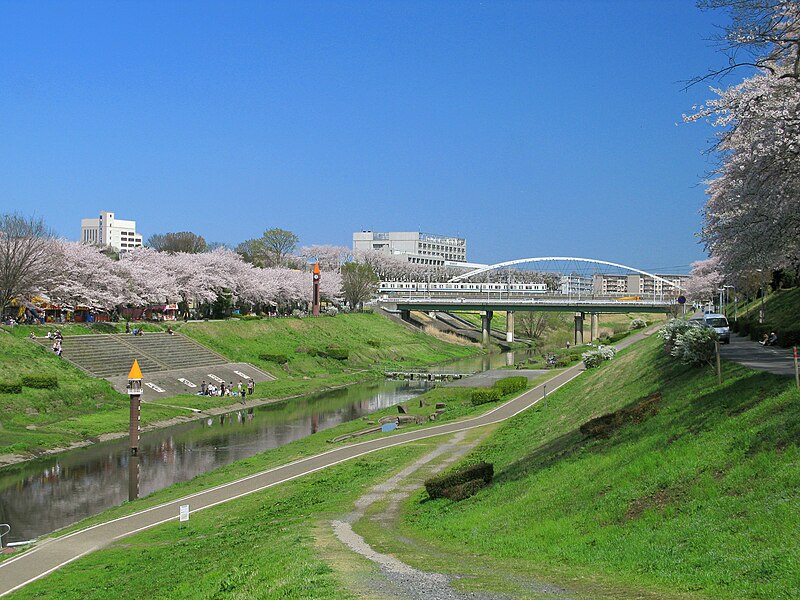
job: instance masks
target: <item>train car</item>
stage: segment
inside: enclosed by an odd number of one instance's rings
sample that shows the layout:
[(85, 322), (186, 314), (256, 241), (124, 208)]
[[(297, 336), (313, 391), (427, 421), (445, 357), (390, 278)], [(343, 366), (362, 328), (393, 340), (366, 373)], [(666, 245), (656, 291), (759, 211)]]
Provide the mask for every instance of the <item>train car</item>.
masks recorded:
[(460, 282), (456, 283), (444, 282), (381, 281), (379, 285), (379, 295), (391, 297), (414, 295), (423, 295), (431, 297), (450, 297), (454, 296), (465, 297), (484, 295), (501, 295), (511, 297), (524, 297), (542, 295), (548, 291), (546, 284), (542, 283), (514, 283)]

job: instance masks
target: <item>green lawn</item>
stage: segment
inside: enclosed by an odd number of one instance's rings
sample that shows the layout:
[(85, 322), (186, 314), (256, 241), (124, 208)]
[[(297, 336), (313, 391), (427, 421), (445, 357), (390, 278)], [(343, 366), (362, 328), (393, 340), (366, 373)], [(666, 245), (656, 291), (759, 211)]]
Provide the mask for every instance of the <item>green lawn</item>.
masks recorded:
[[(277, 380), (257, 384), (255, 397), (278, 398), (309, 393), (381, 376), (383, 371), (426, 365), (468, 356), (480, 351), (479, 347), (449, 344), (420, 332), (411, 331), (379, 315), (363, 313), (306, 319), (293, 318), (244, 321), (239, 320), (180, 323), (174, 327), (229, 358), (233, 362), (249, 362), (274, 374)], [(25, 339), (31, 330), (42, 337), (51, 326), (0, 328), (0, 382), (18, 381), (27, 374), (53, 375), (59, 380), (57, 389), (45, 390), (24, 387), (21, 394), (0, 393), (0, 453), (35, 453), (44, 449), (64, 447), (77, 442), (90, 441), (105, 433), (125, 431), (128, 426), (128, 397), (116, 392), (107, 381), (90, 377), (44, 348)], [(141, 417), (143, 425), (188, 414), (187, 410), (143, 403)], [(93, 324), (60, 326), (64, 335), (83, 335), (124, 329), (124, 324)], [(205, 401), (195, 396), (180, 396), (164, 400), (165, 404), (201, 408), (219, 405), (219, 401)], [(346, 361), (324, 356), (331, 347), (346, 350), (349, 354)], [(289, 360), (284, 366), (261, 358), (265, 354), (283, 354)], [(166, 326), (154, 324), (148, 328), (159, 330)]]
[[(548, 406), (524, 413), (509, 422), (466, 460), (495, 463), (495, 484), (459, 504), (445, 500), (427, 501), (423, 491), (406, 504), (405, 521), (398, 534), (439, 550), (444, 556), (469, 555), (521, 576), (540, 576), (581, 588), (591, 582), (598, 597), (628, 597), (623, 593), (602, 590), (638, 589), (653, 590), (656, 596), (685, 593), (696, 598), (794, 598), (800, 596), (800, 540), (796, 534), (800, 515), (800, 392), (786, 379), (725, 363), (725, 383), (718, 387), (712, 369), (693, 369), (678, 364), (665, 354), (655, 337), (626, 351), (600, 369), (574, 381), (550, 396)], [(642, 414), (604, 438), (589, 438), (577, 429), (589, 419), (639, 402), (660, 393), (656, 415)], [(391, 549), (402, 553), (403, 543)]]

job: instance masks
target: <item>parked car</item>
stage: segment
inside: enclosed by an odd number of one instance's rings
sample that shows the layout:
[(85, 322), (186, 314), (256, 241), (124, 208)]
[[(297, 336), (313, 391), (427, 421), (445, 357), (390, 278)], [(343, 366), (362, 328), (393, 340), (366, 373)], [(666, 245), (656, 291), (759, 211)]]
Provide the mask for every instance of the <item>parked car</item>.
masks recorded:
[(714, 329), (722, 343), (730, 344), (730, 329), (728, 321), (724, 314), (712, 313), (705, 313), (703, 316), (703, 324)]

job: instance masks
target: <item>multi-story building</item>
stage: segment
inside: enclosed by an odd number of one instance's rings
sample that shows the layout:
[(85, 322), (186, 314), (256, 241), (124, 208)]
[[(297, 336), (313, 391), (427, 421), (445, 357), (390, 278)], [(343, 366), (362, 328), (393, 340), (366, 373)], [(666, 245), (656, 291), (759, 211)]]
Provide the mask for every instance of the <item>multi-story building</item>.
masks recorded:
[(113, 212), (101, 212), (98, 219), (81, 219), (81, 242), (111, 247), (118, 252), (123, 253), (131, 249), (142, 246), (142, 236), (136, 233), (136, 221), (116, 219)]
[(560, 289), (562, 294), (572, 296), (589, 296), (593, 294), (593, 281), (592, 277), (579, 275), (578, 273), (570, 273), (572, 274), (562, 276), (560, 280)]
[(466, 263), (466, 239), (457, 237), (419, 232), (384, 232), (362, 231), (353, 233), (353, 252), (372, 250), (384, 252), (406, 258), (410, 262), (418, 264), (435, 265), (441, 266), (448, 262)]
[[(685, 285), (688, 275), (663, 274), (655, 274), (659, 279), (640, 274), (604, 274), (600, 273), (593, 276), (593, 293), (603, 295), (620, 295), (677, 297), (680, 291)], [(664, 280), (674, 285), (667, 285)]]

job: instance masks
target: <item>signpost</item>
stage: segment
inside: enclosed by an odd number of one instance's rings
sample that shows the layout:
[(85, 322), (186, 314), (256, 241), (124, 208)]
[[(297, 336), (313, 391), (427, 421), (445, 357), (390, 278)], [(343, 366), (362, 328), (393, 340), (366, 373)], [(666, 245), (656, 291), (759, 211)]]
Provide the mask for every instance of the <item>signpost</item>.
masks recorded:
[(139, 436), (140, 426), (140, 403), (142, 391), (142, 373), (137, 361), (135, 359), (128, 376), (127, 392), (130, 397), (130, 410), (129, 431), (130, 451), (133, 456), (138, 455)]
[(179, 510), (179, 524), (181, 527), (183, 523), (189, 521), (189, 505), (188, 504), (184, 505), (180, 505)]

